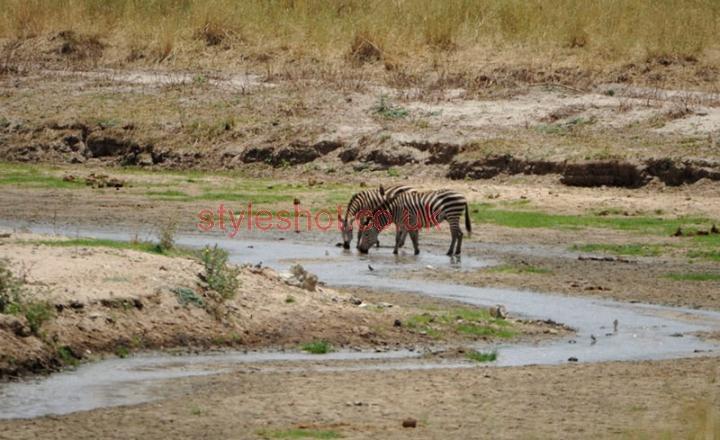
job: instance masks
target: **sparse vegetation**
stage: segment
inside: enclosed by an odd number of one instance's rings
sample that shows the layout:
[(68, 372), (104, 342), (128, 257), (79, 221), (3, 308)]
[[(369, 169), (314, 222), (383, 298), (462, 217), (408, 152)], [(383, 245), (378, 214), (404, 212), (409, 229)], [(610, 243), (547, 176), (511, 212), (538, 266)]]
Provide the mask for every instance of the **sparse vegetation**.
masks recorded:
[(666, 275), (666, 277), (672, 280), (677, 281), (709, 282), (712, 281), (720, 281), (720, 273), (671, 273)]
[(165, 249), (157, 243), (146, 242), (142, 241), (132, 241), (128, 242), (108, 239), (80, 238), (75, 239), (55, 240), (36, 240), (29, 243), (55, 247), (102, 247), (114, 249), (123, 249), (174, 256), (189, 256), (193, 253), (186, 249), (182, 249), (176, 248), (171, 250)]
[(492, 317), (487, 310), (466, 308), (459, 308), (448, 311), (429, 311), (419, 315), (411, 316), (406, 322), (407, 328), (434, 338), (441, 338), (449, 333), (453, 333), (474, 338), (481, 337), (486, 337), (506, 339), (513, 337), (516, 333), (511, 323), (505, 320)]
[(301, 349), (312, 354), (325, 354), (333, 351), (332, 345), (329, 342), (320, 340), (322, 341), (315, 341), (301, 345)]
[(177, 231), (177, 223), (173, 220), (169, 220), (163, 224), (160, 228), (158, 235), (158, 245), (160, 253), (166, 253), (175, 250), (175, 235)]
[(483, 363), (492, 362), (497, 360), (497, 351), (486, 352), (472, 351), (465, 355), (469, 359), (479, 363)]
[(40, 330), (43, 324), (54, 316), (54, 309), (52, 305), (45, 301), (39, 301), (34, 299), (25, 291), (22, 280), (15, 277), (8, 267), (7, 261), (0, 259), (0, 313), (24, 316), (32, 333), (36, 335), (40, 335)]
[(239, 286), (238, 273), (238, 269), (229, 265), (228, 262), (229, 253), (216, 245), (212, 247), (205, 247), (200, 253), (200, 259), (204, 268), (201, 279), (207, 283), (208, 287), (218, 293), (224, 299), (230, 299), (234, 297)]
[(304, 438), (317, 439), (332, 439), (343, 438), (338, 432), (329, 430), (320, 430), (301, 428), (296, 429), (280, 430), (263, 430), (258, 432), (258, 434), (261, 438), (268, 439), (300, 439)]
[(508, 264), (492, 267), (487, 271), (499, 273), (516, 274), (549, 274), (553, 272), (549, 269), (528, 265), (513, 265)]
[(662, 254), (665, 247), (661, 245), (645, 244), (587, 244), (583, 245), (574, 245), (571, 249), (575, 251), (587, 252), (591, 253), (598, 252), (609, 253), (617, 255), (633, 256), (652, 257), (658, 256)]
[(378, 103), (373, 109), (373, 113), (383, 118), (388, 119), (399, 119), (407, 117), (409, 114), (408, 110), (402, 107), (397, 106), (393, 106), (388, 100), (386, 96), (382, 95), (379, 99)]

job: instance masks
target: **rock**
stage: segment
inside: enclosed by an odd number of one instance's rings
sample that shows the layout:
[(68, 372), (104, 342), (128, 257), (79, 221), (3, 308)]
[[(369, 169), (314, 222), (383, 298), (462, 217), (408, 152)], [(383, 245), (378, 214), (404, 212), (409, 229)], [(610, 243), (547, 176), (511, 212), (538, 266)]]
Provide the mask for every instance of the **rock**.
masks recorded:
[(32, 332), (29, 326), (25, 322), (24, 318), (20, 318), (15, 316), (0, 314), (0, 328), (11, 332), (17, 336), (22, 337), (26, 337), (31, 336)]
[(493, 307), (492, 307), (489, 312), (492, 317), (498, 319), (503, 319), (503, 320), (507, 318), (507, 312), (505, 306), (501, 305), (497, 305)]
[(402, 321), (398, 319), (397, 318), (394, 322), (394, 327), (402, 327)]
[(578, 362), (578, 358), (576, 357), (570, 357), (569, 359), (568, 357), (568, 362)]
[(363, 303), (362, 299), (352, 296), (351, 296), (348, 301), (352, 304), (355, 305), (359, 305)]
[(367, 337), (372, 335), (373, 333), (369, 327), (365, 326), (357, 326), (352, 328), (352, 332), (362, 337)]
[(154, 163), (153, 159), (152, 154), (148, 153), (141, 153), (137, 155), (136, 164), (139, 166), (152, 166)]
[(417, 420), (412, 418), (408, 418), (404, 420), (403, 419), (402, 426), (404, 428), (416, 428), (417, 426)]

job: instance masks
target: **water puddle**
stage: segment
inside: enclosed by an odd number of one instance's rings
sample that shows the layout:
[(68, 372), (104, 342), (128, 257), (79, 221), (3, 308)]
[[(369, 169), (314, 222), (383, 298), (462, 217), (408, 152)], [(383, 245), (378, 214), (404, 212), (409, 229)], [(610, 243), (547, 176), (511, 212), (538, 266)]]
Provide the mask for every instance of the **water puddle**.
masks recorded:
[[(500, 344), (493, 348), (498, 351), (498, 359), (492, 366), (517, 366), (537, 364), (558, 364), (572, 361), (587, 362), (670, 359), (697, 356), (720, 350), (720, 344), (704, 341), (694, 336), (696, 332), (720, 329), (720, 313), (716, 312), (564, 296), (509, 289), (471, 287), (458, 284), (402, 279), (397, 276), (398, 271), (413, 269), (451, 268), (459, 271), (487, 266), (494, 262), (466, 257), (456, 262), (443, 255), (426, 252), (418, 256), (408, 255), (393, 256), (388, 248), (363, 256), (333, 246), (335, 237), (323, 244), (296, 242), (292, 240), (227, 240), (222, 237), (187, 235), (178, 237), (178, 244), (197, 247), (217, 243), (229, 251), (233, 262), (240, 263), (262, 264), (284, 271), (297, 260), (330, 286), (357, 287), (418, 293), (484, 306), (503, 304), (512, 315), (535, 319), (549, 319), (574, 327), (578, 333), (568, 338), (533, 344)], [(287, 352), (206, 354), (198, 356), (148, 355), (102, 361), (43, 378), (0, 386), (0, 418), (32, 417), (50, 414), (60, 414), (102, 407), (140, 403), (155, 399), (154, 386), (161, 380), (212, 374), (245, 368), (249, 365), (273, 361), (357, 361), (347, 366), (308, 366), (307, 370), (322, 371), (382, 369), (461, 368), (474, 366), (466, 362), (428, 362), (417, 358), (419, 353), (407, 351), (381, 353), (345, 352), (320, 355)], [(82, 236), (127, 240), (134, 234), (105, 231), (79, 231)], [(33, 227), (33, 232), (49, 232), (47, 228)], [(378, 360), (396, 360), (378, 364)]]

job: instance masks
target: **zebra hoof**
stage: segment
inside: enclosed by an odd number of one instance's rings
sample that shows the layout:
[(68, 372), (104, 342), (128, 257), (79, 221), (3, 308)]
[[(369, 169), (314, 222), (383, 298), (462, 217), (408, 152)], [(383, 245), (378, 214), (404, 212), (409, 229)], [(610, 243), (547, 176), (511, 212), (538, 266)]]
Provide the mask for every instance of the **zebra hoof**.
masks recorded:
[(418, 255), (420, 252), (419, 248), (418, 250), (417, 248), (414, 252), (414, 255)]

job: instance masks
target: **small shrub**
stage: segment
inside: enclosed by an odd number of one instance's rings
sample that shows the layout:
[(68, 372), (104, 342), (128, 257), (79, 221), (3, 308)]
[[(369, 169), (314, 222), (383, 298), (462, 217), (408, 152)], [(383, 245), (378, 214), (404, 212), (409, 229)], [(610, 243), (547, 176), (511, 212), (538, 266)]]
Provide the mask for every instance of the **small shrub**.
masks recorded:
[(288, 295), (285, 300), (285, 303), (290, 304), (295, 303), (296, 301), (294, 297), (290, 295)]
[(382, 95), (379, 100), (378, 104), (373, 108), (373, 112), (378, 115), (386, 119), (399, 119), (407, 117), (409, 114), (408, 110), (402, 107), (397, 107), (388, 102), (386, 96)]
[(130, 353), (129, 349), (126, 347), (121, 345), (117, 347), (115, 351), (115, 355), (120, 358), (123, 359), (128, 357)]
[(160, 229), (158, 236), (159, 241), (158, 244), (158, 250), (163, 253), (173, 250), (175, 247), (175, 235), (177, 231), (177, 223), (173, 221), (169, 221), (163, 225)]
[(74, 354), (71, 348), (67, 346), (63, 346), (57, 349), (57, 353), (59, 358), (64, 365), (76, 366), (78, 363), (78, 358)]
[(302, 350), (314, 354), (325, 354), (333, 351), (331, 344), (326, 341), (313, 341), (315, 342), (307, 343), (301, 346)]
[(232, 267), (227, 264), (229, 254), (224, 250), (215, 245), (214, 247), (206, 247), (201, 253), (201, 261), (204, 267), (204, 271), (201, 278), (206, 282), (209, 288), (217, 292), (224, 299), (230, 299), (234, 297), (239, 286), (239, 282), (237, 278), (239, 272), (237, 268)]

